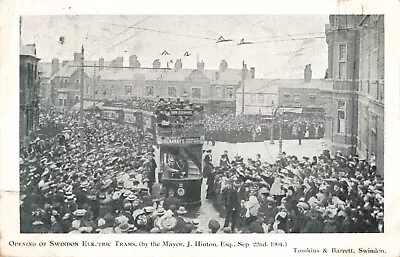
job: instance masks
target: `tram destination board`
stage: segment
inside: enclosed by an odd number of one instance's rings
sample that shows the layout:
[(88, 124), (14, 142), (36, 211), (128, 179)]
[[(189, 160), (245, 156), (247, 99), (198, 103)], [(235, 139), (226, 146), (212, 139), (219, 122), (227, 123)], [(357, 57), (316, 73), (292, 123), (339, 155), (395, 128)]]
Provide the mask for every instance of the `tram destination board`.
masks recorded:
[(157, 139), (157, 143), (162, 144), (202, 144), (204, 141), (204, 136), (194, 137), (163, 137), (159, 136)]
[(173, 116), (192, 116), (193, 114), (193, 110), (179, 109), (174, 109), (170, 111), (170, 114)]

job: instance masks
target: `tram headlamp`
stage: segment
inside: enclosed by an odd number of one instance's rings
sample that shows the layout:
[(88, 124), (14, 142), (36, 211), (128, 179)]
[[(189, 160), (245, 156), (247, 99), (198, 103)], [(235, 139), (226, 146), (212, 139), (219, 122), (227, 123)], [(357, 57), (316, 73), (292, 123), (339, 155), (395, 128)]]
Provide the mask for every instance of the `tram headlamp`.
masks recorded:
[(185, 192), (184, 188), (178, 188), (177, 193), (179, 196), (183, 196), (185, 193)]

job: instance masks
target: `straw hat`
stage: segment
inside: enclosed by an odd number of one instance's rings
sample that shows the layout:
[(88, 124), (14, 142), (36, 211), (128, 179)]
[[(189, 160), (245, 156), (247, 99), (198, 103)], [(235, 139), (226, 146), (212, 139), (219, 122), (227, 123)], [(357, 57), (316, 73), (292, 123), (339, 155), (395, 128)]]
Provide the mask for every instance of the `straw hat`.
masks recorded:
[(161, 222), (161, 227), (167, 230), (171, 230), (176, 227), (177, 223), (177, 219), (174, 217), (169, 217), (165, 219)]
[(180, 206), (178, 210), (177, 211), (178, 214), (186, 214), (187, 212), (187, 211), (184, 206)]

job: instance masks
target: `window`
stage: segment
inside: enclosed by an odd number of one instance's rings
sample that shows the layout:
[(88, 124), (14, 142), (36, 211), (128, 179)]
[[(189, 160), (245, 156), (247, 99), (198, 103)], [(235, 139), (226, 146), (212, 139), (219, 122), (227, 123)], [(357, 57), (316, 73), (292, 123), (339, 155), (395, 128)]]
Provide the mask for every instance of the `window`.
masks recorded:
[(116, 87), (112, 86), (111, 89), (111, 95), (115, 95), (115, 91), (114, 88)]
[(216, 87), (215, 90), (215, 94), (217, 98), (222, 98), (222, 88), (220, 87)]
[(230, 99), (234, 98), (234, 91), (233, 87), (227, 87), (226, 92), (226, 98)]
[(339, 61), (342, 62), (346, 62), (347, 60), (347, 45), (340, 45), (339, 48)]
[(192, 98), (200, 99), (201, 97), (201, 88), (192, 88)]
[(132, 86), (125, 86), (125, 95), (132, 95)]
[(284, 94), (284, 98), (287, 99), (291, 98), (290, 97), (290, 94)]
[(104, 84), (102, 87), (102, 89), (103, 95), (107, 95), (107, 90)]
[(297, 102), (300, 100), (300, 94), (296, 94), (298, 93), (294, 94), (294, 101)]
[(177, 97), (177, 91), (176, 87), (168, 87), (168, 97)]
[(344, 62), (340, 62), (339, 65), (339, 79), (345, 79), (347, 75), (346, 74), (346, 63)]
[(66, 99), (64, 99), (60, 98), (59, 101), (59, 106), (62, 107), (66, 107)]
[(345, 107), (346, 105), (344, 101), (338, 101), (338, 133), (345, 133), (345, 121), (346, 117), (345, 112)]
[(146, 86), (145, 89), (145, 96), (154, 96), (154, 87), (152, 86)]
[(311, 104), (315, 105), (316, 103), (316, 95), (311, 95), (309, 96), (310, 98), (310, 104)]
[(339, 48), (339, 79), (346, 79), (347, 77), (347, 45), (340, 45)]
[(253, 103), (256, 101), (256, 95), (254, 94), (250, 94), (250, 102)]
[(265, 100), (264, 102), (264, 95), (262, 94), (258, 94), (258, 101), (260, 104), (264, 104)]

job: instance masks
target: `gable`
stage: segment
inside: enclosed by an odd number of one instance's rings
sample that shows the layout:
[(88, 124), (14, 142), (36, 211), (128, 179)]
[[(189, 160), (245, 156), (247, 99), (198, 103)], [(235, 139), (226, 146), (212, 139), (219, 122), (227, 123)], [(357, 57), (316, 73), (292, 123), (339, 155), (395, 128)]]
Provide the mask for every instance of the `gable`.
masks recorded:
[(210, 81), (204, 74), (204, 73), (197, 69), (195, 70), (194, 70), (188, 75), (187, 80), (201, 82), (210, 82)]

